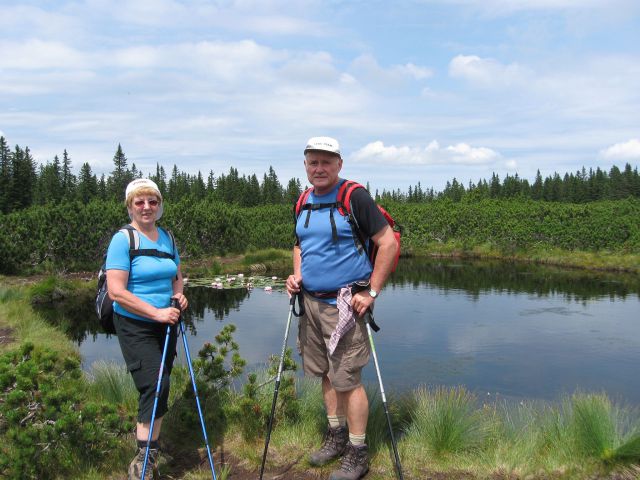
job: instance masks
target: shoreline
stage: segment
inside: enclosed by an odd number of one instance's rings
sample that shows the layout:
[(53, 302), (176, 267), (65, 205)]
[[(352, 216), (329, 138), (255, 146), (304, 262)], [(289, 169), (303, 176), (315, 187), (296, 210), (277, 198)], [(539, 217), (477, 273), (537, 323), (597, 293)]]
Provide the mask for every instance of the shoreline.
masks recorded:
[[(611, 273), (640, 274), (640, 253), (625, 253), (570, 251), (555, 249), (534, 250), (523, 252), (505, 253), (487, 246), (462, 247), (457, 244), (436, 244), (421, 248), (406, 247), (400, 259), (434, 258), (476, 260), (492, 260), (506, 262), (528, 263), (596, 273)], [(288, 272), (292, 270), (291, 252), (287, 250), (269, 249), (237, 255), (196, 259), (185, 258), (182, 264), (183, 275), (195, 277), (204, 275), (233, 274), (241, 271), (252, 272), (256, 270), (267, 271)]]

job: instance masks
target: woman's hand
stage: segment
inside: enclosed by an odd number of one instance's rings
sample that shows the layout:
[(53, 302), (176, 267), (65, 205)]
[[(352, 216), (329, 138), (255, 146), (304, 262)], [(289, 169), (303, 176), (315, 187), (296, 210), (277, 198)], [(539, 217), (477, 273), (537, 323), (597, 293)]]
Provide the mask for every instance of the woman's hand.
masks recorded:
[(166, 308), (162, 308), (158, 309), (156, 314), (154, 320), (160, 323), (164, 323), (168, 324), (173, 325), (177, 323), (180, 317), (180, 310), (176, 308), (172, 307), (168, 307)]
[(172, 296), (173, 299), (177, 299), (180, 306), (180, 310), (183, 311), (187, 309), (188, 307), (188, 301), (186, 297), (185, 297), (183, 293), (177, 293)]

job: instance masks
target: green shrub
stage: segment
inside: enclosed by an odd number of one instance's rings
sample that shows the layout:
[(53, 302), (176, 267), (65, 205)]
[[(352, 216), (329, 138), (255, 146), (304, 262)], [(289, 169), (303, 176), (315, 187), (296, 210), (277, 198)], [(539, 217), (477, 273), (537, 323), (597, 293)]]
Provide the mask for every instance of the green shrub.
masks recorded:
[[(454, 202), (445, 199), (424, 203), (389, 202), (385, 207), (404, 228), (403, 251), (427, 248), (431, 245), (456, 244), (466, 252), (477, 246), (496, 249), (508, 255), (536, 248), (591, 251), (609, 251), (629, 254), (640, 252), (640, 200), (632, 199), (574, 204), (516, 199)], [(22, 270), (97, 269), (112, 235), (128, 220), (124, 206), (119, 202), (95, 200), (86, 204), (75, 202), (32, 207), (0, 217), (0, 272), (10, 273)], [(174, 204), (168, 203), (160, 224), (174, 232), (181, 256), (194, 258), (243, 252), (247, 250), (279, 249), (290, 250), (294, 240), (292, 210), (290, 205), (268, 205), (244, 208), (207, 199), (199, 201), (186, 198)], [(276, 261), (279, 254), (274, 250), (272, 255)]]
[(0, 476), (10, 479), (72, 477), (73, 473), (87, 467), (89, 463), (95, 466), (109, 460), (110, 451), (117, 448), (118, 437), (125, 435), (133, 426), (132, 419), (120, 418), (113, 405), (102, 402), (94, 402), (87, 400), (78, 358), (63, 356), (56, 352), (27, 343), (18, 350), (4, 353), (0, 358)]
[[(230, 404), (231, 388), (234, 379), (241, 375), (246, 362), (239, 354), (238, 344), (233, 340), (234, 324), (224, 325), (221, 331), (215, 338), (215, 343), (206, 343), (198, 353), (198, 357), (193, 359), (193, 367), (198, 394), (207, 430), (207, 435), (211, 443), (223, 440), (228, 424), (228, 409)], [(185, 381), (183, 391), (176, 398), (168, 412), (163, 428), (163, 435), (167, 449), (172, 456), (177, 457), (191, 454), (202, 441), (201, 425), (191, 381)]]

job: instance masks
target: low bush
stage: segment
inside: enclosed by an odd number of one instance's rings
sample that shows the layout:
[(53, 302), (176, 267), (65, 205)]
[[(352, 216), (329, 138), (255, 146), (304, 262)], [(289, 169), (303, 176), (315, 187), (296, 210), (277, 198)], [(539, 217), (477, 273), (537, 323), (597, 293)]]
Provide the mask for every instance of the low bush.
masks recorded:
[(0, 361), (0, 477), (12, 479), (72, 478), (74, 473), (101, 465), (109, 460), (110, 453), (119, 446), (118, 438), (125, 435), (133, 426), (133, 419), (120, 416), (110, 403), (88, 401), (78, 358), (61, 355), (54, 351), (25, 343), (19, 349), (2, 354)]

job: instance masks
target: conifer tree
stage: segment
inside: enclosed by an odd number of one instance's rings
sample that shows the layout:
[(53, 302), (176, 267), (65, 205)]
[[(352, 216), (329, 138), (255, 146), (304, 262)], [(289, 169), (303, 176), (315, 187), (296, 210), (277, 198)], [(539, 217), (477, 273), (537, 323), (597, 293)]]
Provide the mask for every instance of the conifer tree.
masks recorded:
[(254, 172), (248, 179), (245, 189), (243, 204), (247, 206), (254, 206), (258, 205), (262, 203), (260, 185), (257, 177)]
[(85, 162), (81, 167), (79, 174), (79, 179), (76, 192), (78, 199), (85, 203), (96, 197), (98, 194), (98, 184), (96, 176), (92, 172), (89, 163)]
[(61, 178), (62, 198), (66, 199), (70, 199), (74, 197), (75, 191), (75, 187), (76, 179), (71, 170), (71, 161), (65, 148), (63, 152), (63, 158), (62, 165)]
[(98, 183), (98, 196), (101, 200), (105, 200), (109, 197), (109, 193), (107, 185), (107, 182), (104, 174), (102, 174)]
[(200, 200), (204, 198), (206, 194), (206, 189), (204, 181), (202, 175), (199, 170), (198, 173), (191, 186), (191, 194), (195, 199)]
[(214, 174), (213, 170), (210, 170), (210, 171), (207, 178), (207, 194), (210, 195), (214, 194), (216, 183)]
[(500, 198), (501, 196), (501, 187), (499, 177), (497, 174), (493, 173), (492, 172), (492, 176), (489, 188), (489, 192), (490, 198)]
[(48, 163), (40, 168), (40, 171), (38, 177), (38, 188), (34, 199), (38, 204), (57, 203), (63, 198), (64, 193), (61, 175), (59, 156), (55, 155), (52, 163)]
[(8, 213), (10, 209), (10, 191), (12, 175), (12, 165), (10, 149), (4, 137), (0, 135), (0, 213)]
[(158, 164), (157, 162), (156, 167), (156, 171), (155, 175), (151, 175), (149, 178), (157, 184), (160, 191), (163, 197), (167, 195), (166, 175), (163, 167)]
[(287, 204), (295, 204), (297, 200), (302, 192), (301, 181), (297, 178), (293, 178), (289, 180), (286, 190), (284, 194), (284, 202)]
[(278, 204), (282, 203), (283, 196), (282, 187), (272, 166), (270, 166), (268, 172), (264, 174), (262, 189), (262, 199), (265, 204)]
[(12, 179), (10, 189), (10, 200), (12, 204), (12, 210), (17, 210), (31, 206), (33, 199), (33, 195), (36, 179), (36, 175), (35, 164), (28, 147), (23, 150), (16, 145), (12, 158)]
[(124, 196), (125, 191), (128, 184), (132, 179), (131, 173), (127, 167), (127, 159), (119, 143), (117, 150), (113, 158), (114, 168), (111, 175), (108, 180), (108, 192), (110, 197), (117, 200), (121, 200)]
[(538, 168), (536, 175), (534, 183), (531, 188), (531, 198), (534, 200), (541, 200), (543, 192), (543, 180), (539, 169)]
[(141, 171), (138, 171), (137, 167), (136, 167), (135, 163), (132, 163), (131, 171), (131, 175), (132, 179), (141, 178), (142, 178), (143, 175)]

